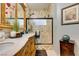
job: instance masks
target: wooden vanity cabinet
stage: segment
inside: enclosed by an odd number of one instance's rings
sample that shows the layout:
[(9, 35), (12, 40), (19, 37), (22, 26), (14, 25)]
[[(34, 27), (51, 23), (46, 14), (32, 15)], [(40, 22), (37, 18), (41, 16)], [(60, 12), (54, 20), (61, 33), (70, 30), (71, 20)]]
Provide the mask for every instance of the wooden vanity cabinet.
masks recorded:
[(35, 37), (33, 36), (31, 37), (29, 37), (29, 38), (25, 45), (19, 52), (14, 55), (16, 56), (35, 56), (36, 51), (35, 44)]

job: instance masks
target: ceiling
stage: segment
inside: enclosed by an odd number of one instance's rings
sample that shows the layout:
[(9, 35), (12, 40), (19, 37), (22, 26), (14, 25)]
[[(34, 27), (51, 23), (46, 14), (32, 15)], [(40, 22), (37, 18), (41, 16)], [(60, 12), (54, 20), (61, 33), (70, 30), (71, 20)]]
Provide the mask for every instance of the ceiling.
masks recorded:
[(29, 4), (25, 4), (31, 9), (32, 7), (32, 9), (36, 9), (47, 8), (49, 7), (51, 3), (27, 3)]

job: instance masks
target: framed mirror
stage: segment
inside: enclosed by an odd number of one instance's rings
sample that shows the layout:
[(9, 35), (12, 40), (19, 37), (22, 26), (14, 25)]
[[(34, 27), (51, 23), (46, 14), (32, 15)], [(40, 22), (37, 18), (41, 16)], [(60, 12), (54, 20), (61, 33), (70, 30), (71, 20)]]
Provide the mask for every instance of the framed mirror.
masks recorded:
[[(1, 3), (0, 6), (0, 12), (1, 10), (0, 15), (0, 29), (7, 28), (8, 29), (12, 29), (12, 26), (10, 26), (14, 24), (12, 23), (16, 20), (18, 20), (19, 23), (21, 23), (22, 20), (23, 23), (22, 24), (24, 24), (22, 27), (24, 27), (24, 32), (26, 28), (25, 23), (26, 25), (25, 19), (26, 21), (26, 12), (25, 8), (26, 8), (24, 4), (25, 3)], [(22, 26), (20, 24), (20, 27)]]

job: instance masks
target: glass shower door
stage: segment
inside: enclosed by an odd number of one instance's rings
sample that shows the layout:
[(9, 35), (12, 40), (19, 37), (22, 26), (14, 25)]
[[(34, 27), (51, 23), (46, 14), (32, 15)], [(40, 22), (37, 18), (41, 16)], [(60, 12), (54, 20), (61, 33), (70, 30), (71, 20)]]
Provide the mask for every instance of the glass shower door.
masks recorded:
[(43, 45), (48, 44), (52, 44), (53, 42), (53, 19), (51, 18), (42, 18), (44, 19), (40, 18), (29, 18), (27, 21), (30, 23), (26, 26), (28, 27), (30, 24), (32, 27), (32, 31), (39, 34), (37, 36), (39, 37), (36, 37), (36, 44), (37, 44), (41, 45), (39, 44)]

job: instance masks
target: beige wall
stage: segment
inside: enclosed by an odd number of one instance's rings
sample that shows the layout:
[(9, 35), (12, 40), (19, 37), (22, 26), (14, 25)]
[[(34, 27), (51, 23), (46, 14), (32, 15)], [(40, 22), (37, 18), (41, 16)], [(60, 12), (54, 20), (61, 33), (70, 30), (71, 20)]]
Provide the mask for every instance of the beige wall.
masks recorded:
[(30, 15), (32, 13), (34, 13), (35, 17), (40, 18), (46, 17), (44, 18), (48, 17), (49, 13), (49, 10), (47, 9), (31, 9), (30, 11)]
[[(30, 17), (30, 14), (34, 13), (34, 15), (36, 15), (35, 18), (46, 18), (46, 17), (52, 17), (50, 16), (50, 9), (52, 9), (50, 7), (51, 4), (47, 8), (46, 6), (44, 7), (45, 6), (35, 7), (35, 6), (30, 7), (27, 5), (27, 8), (26, 11), (28, 11), (26, 12), (27, 17)], [(33, 16), (32, 18), (34, 18)], [(37, 5), (37, 4), (36, 4)], [(46, 8), (45, 8), (46, 7)]]

